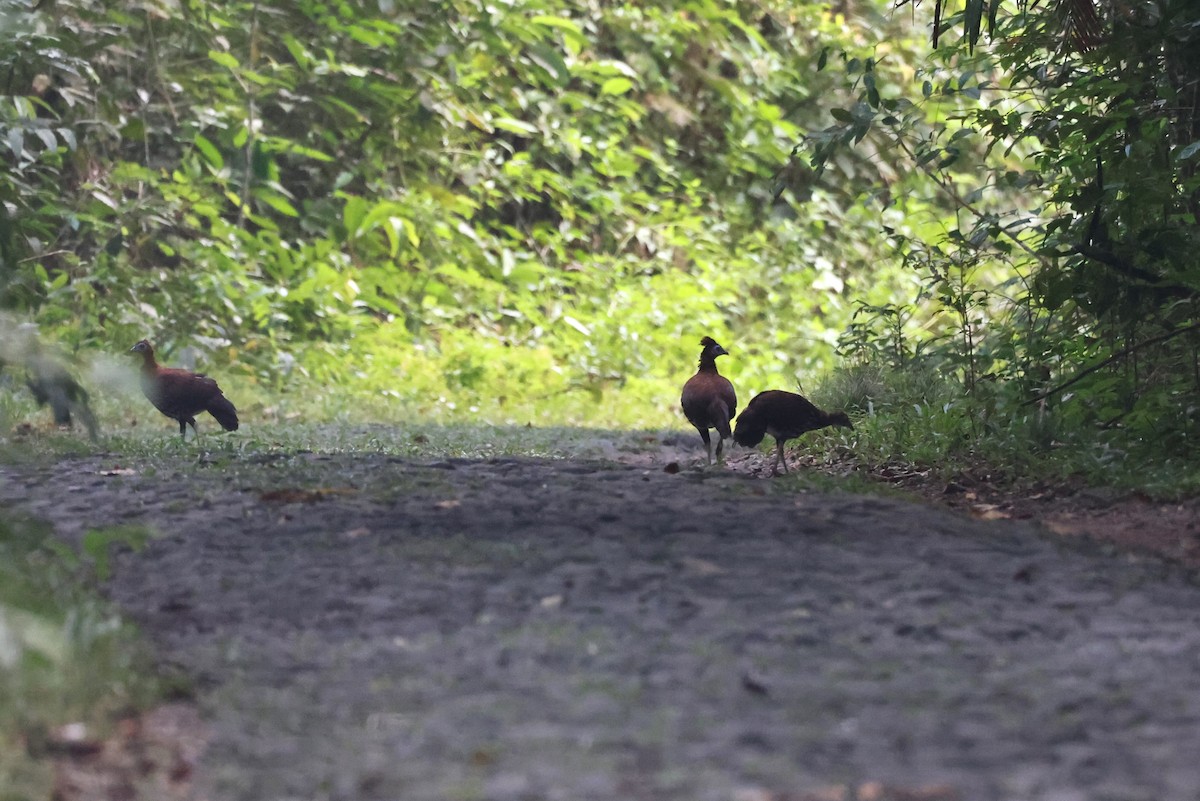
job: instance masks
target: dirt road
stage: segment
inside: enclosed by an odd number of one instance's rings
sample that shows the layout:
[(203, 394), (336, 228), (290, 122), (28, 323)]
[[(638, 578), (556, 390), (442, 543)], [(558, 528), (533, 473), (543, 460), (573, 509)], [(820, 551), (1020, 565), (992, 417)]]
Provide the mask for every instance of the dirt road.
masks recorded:
[(1183, 569), (1054, 540), (1023, 523), (973, 521), (933, 508), (871, 497), (782, 491), (778, 484), (720, 470), (679, 472), (598, 462), (508, 459), (426, 461), (354, 454), (259, 455), (243, 463), (182, 457), (166, 469), (129, 460), (112, 476), (112, 458), (91, 457), (0, 471), (0, 499), (51, 520), (64, 538), (98, 525), (142, 523), (162, 534), (146, 550), (119, 557), (108, 590), (158, 647), (164, 661), (195, 677), (200, 709), (211, 725), (212, 739), (194, 777), (197, 798), (219, 801), (394, 799), (767, 801), (771, 799), (961, 799), (965, 801), (1195, 801), (1200, 786), (1200, 589)]

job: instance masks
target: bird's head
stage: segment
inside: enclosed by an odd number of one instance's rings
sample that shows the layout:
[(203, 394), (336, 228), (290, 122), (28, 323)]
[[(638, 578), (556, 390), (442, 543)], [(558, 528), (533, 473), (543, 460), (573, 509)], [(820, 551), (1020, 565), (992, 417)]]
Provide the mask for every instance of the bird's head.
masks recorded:
[(705, 335), (700, 342), (703, 349), (702, 356), (706, 355), (714, 358), (721, 355), (729, 355), (727, 351), (711, 337)]
[(128, 352), (144, 354), (153, 352), (153, 348), (148, 340), (143, 339), (135, 344)]
[(828, 418), (830, 425), (841, 427), (845, 427), (854, 430), (854, 428), (846, 412), (842, 411), (837, 411), (829, 414)]
[(738, 417), (733, 435), (734, 441), (740, 446), (753, 448), (761, 443), (766, 433), (766, 426), (756, 411), (748, 408)]

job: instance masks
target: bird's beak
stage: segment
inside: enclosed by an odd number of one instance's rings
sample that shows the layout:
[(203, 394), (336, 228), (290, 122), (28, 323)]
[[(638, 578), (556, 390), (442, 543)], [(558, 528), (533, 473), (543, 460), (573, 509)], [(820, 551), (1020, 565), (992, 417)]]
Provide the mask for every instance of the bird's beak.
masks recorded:
[(729, 355), (728, 351), (721, 346), (718, 345), (714, 355)]
[(131, 347), (128, 352), (136, 352), (137, 350), (137, 345)]

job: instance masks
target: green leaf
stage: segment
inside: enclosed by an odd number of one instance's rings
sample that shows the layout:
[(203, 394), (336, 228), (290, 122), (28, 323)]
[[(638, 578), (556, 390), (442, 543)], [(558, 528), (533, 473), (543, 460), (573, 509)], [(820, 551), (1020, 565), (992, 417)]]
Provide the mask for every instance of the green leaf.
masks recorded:
[(297, 63), (302, 66), (307, 66), (312, 62), (312, 57), (308, 50), (292, 35), (289, 34), (283, 38), (284, 45)]
[(24, 138), (20, 129), (14, 127), (9, 129), (7, 137), (7, 143), (14, 156), (20, 159), (24, 156)]
[(292, 142), (287, 142), (282, 148), (283, 151), (291, 154), (301, 155), (317, 161), (328, 163), (334, 161), (333, 157), (319, 150)]
[(1200, 139), (1182, 148), (1178, 151), (1176, 156), (1177, 160), (1181, 161), (1189, 159), (1198, 152), (1200, 152)]
[(208, 53), (209, 58), (215, 63), (231, 70), (235, 70), (240, 66), (240, 62), (232, 55), (222, 51), (210, 50)]
[(601, 87), (601, 94), (606, 95), (621, 95), (626, 93), (632, 89), (634, 85), (633, 81), (623, 77), (617, 77), (606, 80)]
[(589, 41), (580, 27), (575, 21), (562, 17), (543, 15), (539, 15), (531, 19), (532, 23), (548, 28), (559, 29), (563, 34), (565, 39), (569, 40), (575, 47), (577, 51), (589, 46)]
[(269, 206), (276, 211), (289, 217), (298, 217), (299, 213), (291, 203), (284, 197), (276, 192), (264, 189), (259, 189), (254, 192), (254, 196), (261, 202)]
[(503, 117), (492, 120), (492, 125), (496, 128), (518, 134), (531, 136), (538, 134), (538, 129), (533, 125), (527, 122), (509, 117)]
[(550, 77), (552, 82), (559, 86), (564, 86), (569, 81), (571, 76), (570, 71), (564, 59), (557, 49), (538, 43), (530, 47), (528, 53), (530, 60), (545, 71)]
[(207, 162), (216, 170), (222, 170), (225, 164), (224, 160), (220, 153), (213, 143), (200, 133), (197, 133), (194, 138), (194, 143), (196, 147), (204, 157)]
[(343, 223), (350, 237), (355, 237), (364, 232), (363, 224), (370, 210), (370, 204), (363, 198), (351, 195), (346, 197), (343, 212)]
[(57, 150), (58, 146), (58, 142), (53, 132), (48, 129), (40, 128), (35, 130), (35, 133), (42, 142), (47, 150)]

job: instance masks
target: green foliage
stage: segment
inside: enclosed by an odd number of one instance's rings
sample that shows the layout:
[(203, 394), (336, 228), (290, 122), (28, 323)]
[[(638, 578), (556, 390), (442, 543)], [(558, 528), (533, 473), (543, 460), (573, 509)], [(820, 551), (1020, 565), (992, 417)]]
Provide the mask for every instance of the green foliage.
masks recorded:
[(1104, 19), (1100, 8), (1086, 2), (1060, 5), (1061, 15), (1045, 10), (1008, 14), (993, 3), (988, 26), (992, 41), (980, 47), (981, 6), (972, 3), (947, 25), (963, 29), (963, 39), (943, 49), (940, 60), (919, 71), (921, 94), (888, 97), (872, 60), (849, 59), (846, 69), (861, 76), (858, 101), (831, 112), (836, 124), (808, 139), (817, 173), (864, 144), (899, 154), (959, 209), (953, 224), (938, 232), (912, 223), (928, 213), (928, 197), (897, 196), (878, 184), (874, 197), (904, 210), (903, 226), (888, 226), (906, 270), (912, 270), (922, 287), (911, 305), (867, 299), (842, 344), (860, 362), (875, 357), (893, 365), (918, 353), (959, 377), (966, 398), (978, 392), (980, 380), (1000, 380), (1004, 386), (988, 386), (1019, 417), (1031, 403), (1070, 429), (1133, 448), (1152, 438), (1180, 456), (1194, 452), (1197, 405), (1188, 401), (1200, 386), (1196, 331), (1200, 281), (1200, 184), (1195, 183), (1200, 119), (1194, 104), (1178, 104), (1200, 77), (1194, 56), (1198, 16), (1193, 4), (1169, 2)]
[[(146, 678), (146, 655), (132, 632), (96, 595), (89, 577), (93, 575), (77, 552), (54, 539), (47, 527), (0, 509), (0, 694), (5, 700), (0, 706), (0, 784), (11, 797), (45, 798), (49, 794), (51, 767), (29, 754), (53, 727), (82, 722), (94, 736), (110, 726), (114, 712), (148, 704), (158, 692), (154, 681)], [(94, 531), (85, 538), (85, 546), (98, 566), (107, 565), (108, 544), (143, 539), (144, 533), (125, 531)]]
[(0, 306), (16, 309), (73, 352), (121, 349), (149, 335), (168, 358), (189, 353), (219, 375), (230, 375), (262, 416), (322, 408), (509, 421), (658, 424), (677, 419), (676, 392), (707, 332), (735, 351), (728, 367), (744, 397), (771, 386), (803, 386), (841, 355), (855, 363), (955, 376), (965, 403), (987, 393), (1020, 418), (1028, 406), (1102, 440), (1161, 437), (1174, 454), (1192, 451), (1198, 370), (1197, 112), (1182, 100), (1195, 81), (1195, 10), (1174, 0), (1121, 17), (1076, 20), (1065, 49), (1058, 15), (975, 3), (938, 25), (964, 34), (929, 54), (927, 32), (880, 0), (836, 8), (680, 0), (658, 5), (535, 0), (510, 5), (461, 0), (439, 6), (399, 0), (370, 4), (203, 2), (131, 10), (80, 0), (30, 7), (0, 0), (13, 100), (1, 104)]
[[(703, 332), (737, 331), (726, 340), (753, 344), (760, 376), (780, 374), (766, 359), (787, 352), (793, 369), (827, 366), (846, 311), (839, 297), (850, 280), (872, 269), (871, 229), (847, 238), (857, 212), (849, 197), (815, 194), (779, 171), (795, 138), (824, 118), (817, 96), (842, 91), (841, 77), (814, 68), (828, 46), (849, 36), (842, 20), (816, 8), (740, 8), (707, 2), (597, 7), (544, 0), (511, 8), (466, 1), (435, 11), (424, 4), (387, 3), (374, 10), (305, 3), (287, 7), (197, 3), (136, 15), (83, 2), (20, 14), (28, 30), (68, 53), (88, 54), (82, 68), (68, 74), (46, 59), (24, 65), (68, 90), (74, 104), (53, 108), (54, 124), (76, 133), (79, 157), (49, 163), (41, 190), (57, 240), (39, 247), (28, 236), (6, 262), (3, 297), (74, 348), (109, 348), (144, 336), (198, 346), (267, 384), (280, 384), (281, 368), (292, 364), (322, 381), (353, 382), (361, 374), (380, 376), (366, 391), (383, 391), (406, 376), (383, 376), (370, 366), (363, 338), (423, 352), (456, 349), (469, 334), (477, 366), (520, 348), (536, 363), (549, 356), (570, 387), (622, 386), (650, 375), (675, 380)], [(895, 42), (918, 47), (880, 7), (863, 10), (861, 22)], [(546, 395), (561, 388), (527, 386)]]

